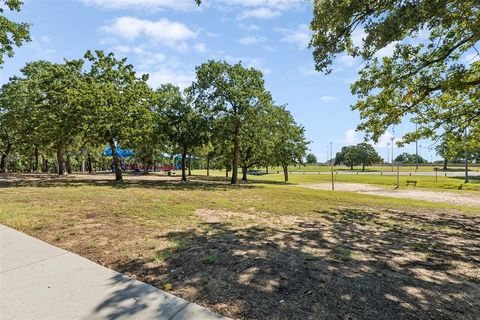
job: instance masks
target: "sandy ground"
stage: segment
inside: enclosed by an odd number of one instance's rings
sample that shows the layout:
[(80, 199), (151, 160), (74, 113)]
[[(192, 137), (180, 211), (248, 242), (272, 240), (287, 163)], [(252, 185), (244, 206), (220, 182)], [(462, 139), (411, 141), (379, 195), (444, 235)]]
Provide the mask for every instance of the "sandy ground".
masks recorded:
[[(463, 193), (457, 192), (431, 191), (419, 189), (392, 189), (376, 185), (356, 183), (343, 183), (337, 182), (335, 185), (335, 190), (340, 191), (347, 191), (380, 196), (409, 199), (418, 200), (423, 200), (433, 202), (453, 203), (454, 204), (470, 206), (476, 207), (480, 207), (480, 194), (476, 194), (473, 192)], [(303, 184), (302, 187), (321, 190), (331, 190), (331, 183), (321, 183), (319, 184)]]

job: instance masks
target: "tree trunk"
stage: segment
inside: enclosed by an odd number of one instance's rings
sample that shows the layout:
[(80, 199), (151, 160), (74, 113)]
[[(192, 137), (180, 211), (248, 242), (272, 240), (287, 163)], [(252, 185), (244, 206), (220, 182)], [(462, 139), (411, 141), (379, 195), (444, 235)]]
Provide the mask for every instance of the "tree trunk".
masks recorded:
[(365, 164), (362, 164), (362, 171), (365, 171)]
[(191, 159), (191, 154), (189, 154), (188, 157), (188, 176), (191, 176), (191, 164), (192, 166)]
[(246, 182), (248, 181), (247, 176), (247, 166), (243, 165), (245, 166), (242, 166), (242, 181)]
[(39, 153), (38, 148), (39, 147), (35, 146), (34, 151), (35, 162), (34, 163), (34, 172), (37, 172), (39, 167)]
[(445, 170), (445, 172), (448, 168), (447, 169), (448, 161), (445, 157), (444, 159), (443, 164), (443, 170)]
[(350, 166), (351, 170), (352, 172), (353, 170), (353, 164)]
[(113, 140), (114, 139), (110, 139), (109, 144), (111, 148), (112, 154), (113, 166), (115, 173), (115, 181), (119, 182), (123, 182), (123, 180), (122, 173), (118, 156), (115, 144)]
[(57, 155), (57, 169), (58, 175), (62, 175), (65, 174), (65, 163), (63, 149), (61, 146), (58, 146), (56, 151)]
[(269, 174), (269, 168), (270, 167), (266, 166), (266, 174)]
[(0, 172), (8, 172), (9, 155), (13, 146), (13, 144), (9, 143), (11, 144), (8, 144), (6, 149), (4, 153), (2, 154), (0, 162)]
[(284, 177), (285, 182), (288, 182), (289, 177), (288, 176), (288, 165), (283, 165)]
[(210, 163), (210, 158), (211, 157), (207, 156), (207, 169), (206, 167), (207, 171), (207, 177), (209, 177)]
[(238, 124), (235, 130), (234, 145), (233, 156), (232, 167), (232, 171), (231, 184), (238, 184), (238, 161), (240, 148), (239, 133), (240, 129)]
[(90, 154), (88, 154), (87, 157), (87, 169), (90, 174), (93, 174), (93, 169), (92, 162)]
[(183, 149), (182, 156), (182, 164), (181, 162), (182, 170), (182, 181), (187, 181), (186, 172), (186, 164), (187, 148), (184, 147)]
[(144, 159), (144, 163), (143, 161), (144, 167), (144, 175), (147, 175), (148, 174), (148, 170), (149, 162), (145, 157)]
[(68, 174), (72, 174), (71, 160), (71, 156), (68, 152), (67, 154), (66, 161), (66, 170)]
[(229, 175), (229, 168), (230, 167), (226, 166), (226, 176), (228, 179)]
[(82, 159), (81, 170), (82, 173), (86, 172), (85, 171), (85, 159)]
[(43, 171), (44, 173), (48, 173), (49, 172), (48, 159), (44, 158), (43, 161), (44, 162), (43, 165)]

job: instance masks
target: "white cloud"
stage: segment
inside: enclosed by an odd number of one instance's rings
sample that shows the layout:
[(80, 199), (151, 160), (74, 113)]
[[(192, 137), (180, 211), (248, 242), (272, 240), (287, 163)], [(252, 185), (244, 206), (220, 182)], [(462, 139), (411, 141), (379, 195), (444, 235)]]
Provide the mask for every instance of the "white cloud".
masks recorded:
[(348, 67), (350, 67), (357, 63), (357, 59), (350, 56), (346, 54), (343, 55), (338, 57), (337, 60), (341, 65)]
[(126, 16), (115, 19), (111, 24), (102, 27), (101, 30), (119, 37), (125, 38), (129, 40), (133, 40), (141, 36), (144, 36), (156, 42), (182, 50), (187, 46), (185, 41), (191, 39), (196, 38), (197, 34), (185, 25), (185, 24), (168, 20), (164, 18), (154, 21), (140, 19), (133, 17)]
[(204, 43), (198, 43), (196, 44), (195, 44), (193, 48), (194, 48), (194, 50), (198, 53), (204, 53), (208, 51), (207, 48), (206, 44)]
[(254, 68), (258, 70), (262, 71), (263, 74), (270, 74), (272, 70), (264, 66), (265, 61), (264, 60), (259, 58), (243, 57), (239, 57), (228, 55), (223, 55), (221, 56), (215, 56), (212, 58), (217, 59), (222, 59), (229, 63), (234, 64), (240, 62), (241, 62), (244, 67), (249, 68)]
[(239, 40), (240, 43), (244, 45), (249, 45), (262, 43), (266, 41), (266, 38), (261, 36), (249, 35), (250, 36), (246, 36), (240, 39)]
[(268, 8), (256, 8), (258, 9), (254, 9), (246, 10), (237, 15), (237, 20), (242, 20), (250, 18), (266, 19), (270, 19), (281, 16), (281, 12), (277, 10), (275, 10)]
[(247, 24), (239, 23), (238, 26), (239, 28), (250, 31), (256, 31), (260, 30), (260, 27), (258, 25), (252, 24)]
[(279, 29), (277, 30), (285, 35), (281, 38), (282, 43), (283, 42), (291, 43), (296, 44), (298, 48), (302, 50), (307, 48), (311, 37), (311, 33), (307, 25), (302, 24), (297, 27), (298, 28), (294, 30), (288, 29)]
[(357, 29), (353, 32), (351, 37), (352, 39), (353, 45), (357, 47), (362, 47), (364, 39), (365, 39), (367, 35), (364, 29), (362, 28), (358, 28), (360, 29)]
[(235, 5), (247, 7), (269, 7), (284, 11), (293, 8), (301, 6), (306, 4), (306, 1), (302, 0), (224, 0), (223, 2), (231, 5)]
[(400, 42), (393, 42), (382, 48), (376, 52), (375, 56), (379, 58), (387, 57), (391, 57), (393, 55), (395, 48), (395, 46)]
[(320, 97), (320, 100), (323, 101), (333, 101), (338, 100), (338, 97), (334, 96), (326, 95), (324, 95)]
[(361, 140), (358, 136), (358, 134), (356, 130), (354, 129), (349, 129), (345, 132), (344, 137), (344, 139), (339, 142), (350, 145), (359, 143)]
[(380, 148), (385, 148), (389, 146), (391, 147), (392, 139), (393, 137), (393, 143), (395, 144), (400, 141), (402, 140), (398, 138), (395, 138), (394, 134), (391, 133), (387, 131), (383, 134), (382, 134), (378, 142), (374, 144), (375, 147)]
[(45, 47), (49, 42), (50, 44), (50, 38), (47, 37), (49, 36), (44, 35), (39, 38), (32, 38), (32, 42), (28, 43), (28, 48), (32, 49), (34, 53), (34, 55), (37, 59), (46, 60), (53, 60), (56, 54), (56, 50)]
[(177, 69), (173, 69), (168, 67), (162, 67), (152, 72), (142, 72), (150, 74), (149, 78), (148, 83), (151, 87), (156, 88), (163, 84), (170, 83), (178, 86), (183, 89), (191, 85), (195, 78), (194, 72), (182, 72)]
[(197, 9), (197, 7), (193, 0), (82, 0), (82, 2), (88, 5), (92, 5), (100, 7), (106, 9), (163, 9), (186, 10), (193, 10)]
[(111, 48), (110, 47), (110, 51), (112, 51), (116, 53), (120, 53), (122, 54), (129, 53), (131, 50), (132, 49), (128, 46), (122, 45), (118, 45)]
[(118, 43), (119, 43), (118, 39), (114, 38), (102, 38), (104, 39), (100, 39), (99, 44), (102, 45), (114, 45)]

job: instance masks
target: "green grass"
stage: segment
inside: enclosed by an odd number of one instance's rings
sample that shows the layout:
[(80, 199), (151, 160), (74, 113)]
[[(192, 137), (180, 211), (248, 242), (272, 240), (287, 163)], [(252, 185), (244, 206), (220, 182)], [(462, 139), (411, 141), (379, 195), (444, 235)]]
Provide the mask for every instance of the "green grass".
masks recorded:
[[(366, 195), (359, 197), (357, 193), (323, 191), (304, 188), (296, 188), (288, 185), (273, 183), (281, 180), (281, 175), (269, 175), (255, 178), (265, 180), (269, 183), (262, 183), (237, 186), (192, 182), (184, 184), (180, 183), (171, 184), (144, 182), (125, 182), (122, 186), (101, 182), (79, 182), (74, 184), (61, 182), (46, 186), (21, 186), (3, 187), (0, 196), (0, 222), (21, 230), (32, 231), (41, 230), (53, 225), (64, 226), (73, 226), (79, 221), (86, 219), (105, 219), (109, 221), (128, 219), (140, 226), (155, 228), (162, 230), (197, 226), (202, 220), (194, 214), (197, 209), (225, 210), (239, 212), (250, 210), (280, 217), (286, 215), (314, 216), (318, 212), (335, 209), (339, 207), (364, 208), (436, 208), (455, 209), (471, 213), (475, 209), (446, 203), (434, 203), (404, 199), (397, 199)], [(292, 183), (311, 183), (328, 181), (327, 177), (312, 175), (292, 176)], [(388, 177), (369, 177), (369, 183), (387, 183)], [(339, 176), (338, 180), (353, 181), (349, 179), (357, 176)], [(447, 185), (452, 182), (445, 181), (441, 183)], [(57, 232), (56, 237), (62, 236)]]
[[(205, 177), (195, 176), (187, 183), (126, 175), (124, 184), (114, 184), (112, 175), (97, 175), (95, 179), (72, 177), (37, 181), (21, 180), (0, 181), (0, 222), (113, 269), (177, 294), (193, 292), (189, 299), (214, 309), (220, 300), (232, 299), (234, 308), (242, 308), (243, 300), (264, 302), (252, 318), (261, 318), (264, 314), (263, 305), (271, 305), (276, 309), (280, 298), (297, 296), (306, 292), (321, 292), (325, 287), (334, 291), (335, 306), (346, 302), (341, 298), (347, 288), (355, 296), (360, 296), (363, 288), (368, 286), (385, 289), (370, 299), (375, 302), (404, 287), (397, 282), (391, 282), (389, 287), (385, 287), (385, 279), (402, 279), (406, 285), (418, 284), (419, 291), (425, 285), (414, 278), (419, 265), (430, 267), (444, 279), (439, 295), (470, 291), (470, 282), (479, 283), (475, 255), (478, 250), (475, 234), (479, 209), (456, 205), (373, 196), (355, 193), (323, 191), (299, 187), (281, 182), (281, 175), (254, 177), (264, 180), (232, 187), (222, 177), (212, 177), (210, 182)], [(289, 307), (293, 312), (311, 309), (311, 300), (297, 299)], [(292, 175), (292, 180), (303, 183), (323, 177), (318, 175)], [(406, 263), (393, 261), (392, 256), (416, 257)], [(234, 318), (244, 317), (243, 313), (225, 314)], [(391, 262), (399, 268), (386, 268), (386, 262)], [(277, 284), (282, 288), (281, 297), (277, 295)], [(458, 280), (452, 285), (451, 276)], [(444, 291), (450, 285), (450, 291)]]
[(340, 245), (338, 245), (334, 247), (330, 253), (330, 254), (334, 259), (346, 261), (352, 259), (352, 251)]
[[(422, 188), (436, 190), (472, 190), (476, 191), (480, 190), (480, 179), (476, 177), (471, 177), (470, 182), (465, 184), (462, 177), (446, 177), (440, 174), (438, 177), (432, 176), (400, 176), (400, 188), (413, 188), (413, 186), (407, 187), (407, 180), (417, 180), (416, 188)], [(358, 174), (334, 174), (334, 180), (340, 182), (373, 184), (387, 186), (392, 188), (396, 186), (396, 176), (373, 174)], [(296, 173), (289, 175), (289, 183), (294, 184), (302, 184), (325, 183), (331, 181), (331, 176), (327, 174), (320, 174)], [(251, 181), (274, 182), (283, 182), (284, 178), (283, 173), (272, 173), (272, 174), (257, 176), (249, 175), (248, 177)], [(209, 173), (214, 177), (223, 177), (224, 173), (217, 170), (213, 170)], [(194, 170), (193, 173), (199, 175), (205, 175), (205, 170)]]
[[(328, 165), (302, 165), (300, 166), (289, 166), (289, 172), (329, 172), (332, 168)], [(437, 169), (442, 172), (443, 165), (433, 165), (430, 164), (426, 165), (420, 165), (417, 170), (415, 165), (403, 165), (399, 167), (401, 172), (433, 172)], [(387, 164), (386, 165), (374, 166), (365, 167), (365, 171), (370, 172), (392, 172), (392, 166)], [(448, 171), (464, 171), (464, 166), (456, 164), (448, 167)], [(340, 165), (334, 166), (335, 170), (344, 171), (351, 171), (351, 167)], [(480, 165), (469, 164), (470, 171), (478, 172), (480, 169)], [(281, 172), (284, 170), (279, 167), (274, 167), (269, 169), (269, 173)], [(355, 171), (361, 172), (363, 167), (359, 166), (354, 166), (353, 169)], [(393, 170), (397, 170), (396, 165)], [(260, 168), (260, 170), (265, 170), (265, 168)]]

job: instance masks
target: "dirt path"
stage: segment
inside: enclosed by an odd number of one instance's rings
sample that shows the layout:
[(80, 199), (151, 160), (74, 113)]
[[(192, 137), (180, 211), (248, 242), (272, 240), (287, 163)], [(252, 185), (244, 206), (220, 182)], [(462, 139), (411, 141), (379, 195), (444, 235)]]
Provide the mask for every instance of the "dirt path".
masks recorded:
[[(428, 201), (435, 202), (451, 203), (460, 205), (464, 205), (476, 207), (480, 207), (480, 194), (468, 193), (458, 193), (442, 191), (431, 191), (419, 189), (392, 189), (376, 185), (356, 183), (343, 183), (337, 182), (335, 185), (335, 190), (342, 191), (347, 191), (380, 196)], [(319, 184), (303, 184), (302, 187), (321, 190), (331, 190), (331, 183), (321, 183)]]

